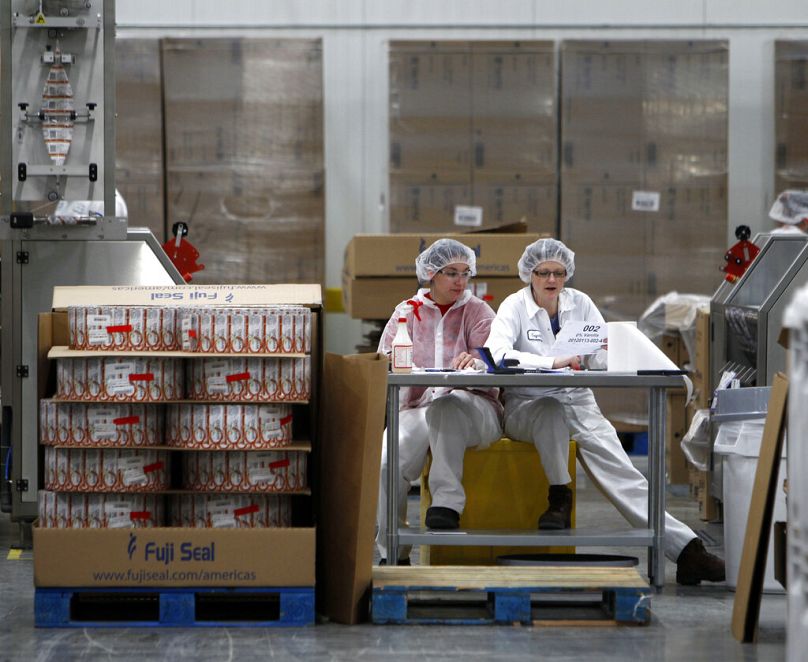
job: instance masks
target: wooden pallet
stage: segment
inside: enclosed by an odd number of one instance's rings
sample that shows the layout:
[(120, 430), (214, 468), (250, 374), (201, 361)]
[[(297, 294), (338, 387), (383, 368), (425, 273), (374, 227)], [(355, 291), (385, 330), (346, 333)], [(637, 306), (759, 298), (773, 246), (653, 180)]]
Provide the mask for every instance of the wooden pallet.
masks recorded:
[(93, 588), (35, 588), (35, 627), (274, 627), (306, 626), (314, 624), (314, 588), (303, 588)]
[(372, 622), (380, 624), (474, 624), (511, 623), (569, 625), (594, 624), (647, 624), (650, 620), (651, 589), (634, 568), (541, 566), (536, 567), (473, 566), (457, 567), (424, 566), (404, 567), (374, 567), (372, 597)]

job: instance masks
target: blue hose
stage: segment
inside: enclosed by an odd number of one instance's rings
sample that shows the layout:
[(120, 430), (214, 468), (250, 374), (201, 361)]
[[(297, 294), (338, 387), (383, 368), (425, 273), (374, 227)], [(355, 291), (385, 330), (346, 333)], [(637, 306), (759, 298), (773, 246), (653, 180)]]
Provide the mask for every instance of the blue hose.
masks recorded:
[(12, 451), (13, 447), (9, 446), (6, 456), (5, 461), (5, 467), (4, 477), (7, 482), (9, 480), (10, 472), (10, 466), (12, 458)]

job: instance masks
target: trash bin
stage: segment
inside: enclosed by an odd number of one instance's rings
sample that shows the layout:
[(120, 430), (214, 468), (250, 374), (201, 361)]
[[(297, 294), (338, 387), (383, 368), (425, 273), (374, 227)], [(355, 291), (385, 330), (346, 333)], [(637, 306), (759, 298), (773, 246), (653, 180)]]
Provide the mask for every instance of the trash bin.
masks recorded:
[[(723, 473), (723, 500), (726, 582), (729, 588), (734, 589), (737, 583), (756, 471), (759, 458), (765, 419), (759, 418), (754, 420), (725, 422), (720, 425), (713, 449), (714, 453), (722, 457)], [(785, 494), (782, 488), (784, 479), (787, 475), (784, 443), (778, 478), (772, 522), (785, 521), (787, 516)], [(773, 530), (769, 540), (763, 591), (769, 593), (784, 593), (783, 588), (774, 577)]]

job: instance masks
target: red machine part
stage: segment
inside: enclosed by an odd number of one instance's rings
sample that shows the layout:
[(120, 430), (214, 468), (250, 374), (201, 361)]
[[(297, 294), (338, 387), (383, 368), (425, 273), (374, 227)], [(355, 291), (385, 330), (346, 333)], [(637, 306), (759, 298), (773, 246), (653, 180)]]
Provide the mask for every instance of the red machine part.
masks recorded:
[(188, 233), (188, 229), (186, 225), (182, 223), (176, 223), (172, 228), (175, 238), (164, 243), (162, 247), (185, 281), (189, 283), (192, 279), (192, 274), (205, 268), (204, 264), (196, 263), (200, 255), (198, 250), (185, 238)]
[(729, 249), (724, 256), (725, 264), (720, 267), (720, 270), (726, 273), (725, 279), (729, 282), (735, 282), (743, 275), (748, 267), (760, 251), (756, 245), (748, 240), (751, 234), (750, 228), (745, 225), (741, 225), (736, 228), (735, 236), (740, 240)]

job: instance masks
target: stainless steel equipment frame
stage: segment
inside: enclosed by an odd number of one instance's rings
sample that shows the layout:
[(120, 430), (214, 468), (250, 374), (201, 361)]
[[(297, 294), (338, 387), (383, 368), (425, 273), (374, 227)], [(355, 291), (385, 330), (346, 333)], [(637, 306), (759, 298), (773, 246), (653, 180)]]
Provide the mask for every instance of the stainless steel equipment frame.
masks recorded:
[(612, 531), (597, 529), (576, 529), (564, 531), (502, 530), (462, 530), (449, 533), (398, 526), (398, 471), (388, 469), (388, 516), (387, 555), (389, 564), (397, 565), (400, 544), (445, 545), (465, 546), (469, 545), (548, 546), (567, 544), (578, 546), (649, 547), (648, 568), (649, 581), (660, 589), (665, 583), (664, 535), (665, 531), (665, 461), (666, 389), (683, 386), (682, 376), (586, 371), (570, 373), (532, 373), (512, 375), (499, 375), (483, 373), (432, 373), (392, 374), (388, 375), (387, 446), (388, 467), (397, 467), (399, 462), (398, 444), (399, 428), (399, 390), (403, 387), (418, 386), (451, 388), (470, 387), (544, 387), (567, 388), (584, 387), (649, 388), (648, 466), (649, 472), (648, 528)]

